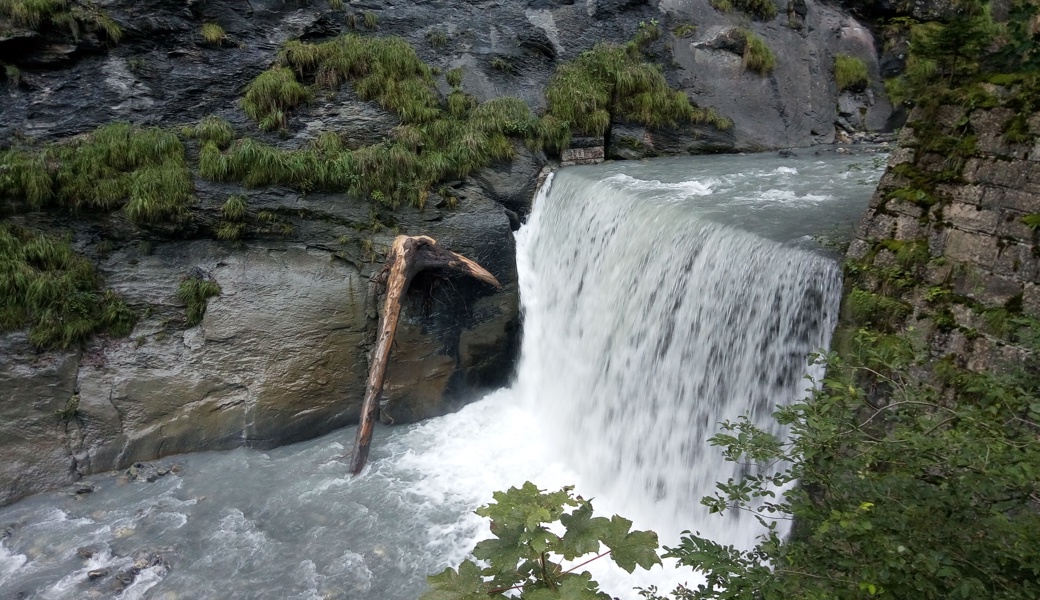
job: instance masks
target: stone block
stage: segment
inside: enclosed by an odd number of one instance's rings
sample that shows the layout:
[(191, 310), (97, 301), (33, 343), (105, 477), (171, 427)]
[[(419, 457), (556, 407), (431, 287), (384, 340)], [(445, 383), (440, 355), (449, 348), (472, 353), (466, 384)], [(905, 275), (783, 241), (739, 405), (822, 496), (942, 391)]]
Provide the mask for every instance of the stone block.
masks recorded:
[(954, 129), (965, 115), (966, 110), (963, 106), (953, 105), (943, 105), (935, 111), (933, 119), (935, 124), (944, 129)]
[(1040, 318), (1040, 286), (1036, 283), (1026, 283), (1023, 287), (1023, 312), (1027, 315), (1034, 317)]
[(861, 221), (857, 237), (867, 240), (872, 240), (887, 239), (892, 237), (895, 226), (895, 217), (885, 214), (875, 213), (865, 218)]
[(900, 215), (896, 220), (894, 238), (900, 240), (915, 240), (921, 238), (924, 233), (923, 228), (918, 218), (912, 216)]
[(891, 168), (901, 164), (913, 162), (915, 155), (915, 149), (907, 147), (898, 147), (889, 154), (888, 167)]
[(947, 234), (944, 251), (944, 255), (952, 260), (972, 263), (987, 268), (992, 265), (997, 255), (996, 241), (992, 236), (969, 232), (956, 229), (952, 229)]
[(1034, 235), (1034, 231), (1027, 226), (1022, 220), (1025, 215), (1017, 211), (1009, 210), (1005, 210), (1003, 214), (1000, 225), (998, 227), (997, 234), (1001, 237), (1013, 239), (1020, 242), (1028, 243), (1032, 242)]
[(1040, 111), (1031, 115), (1027, 121), (1027, 126), (1029, 133), (1036, 135), (1040, 135)]
[(857, 238), (851, 242), (846, 253), (847, 258), (857, 260), (864, 258), (868, 253), (870, 246), (866, 241)]
[(949, 280), (953, 267), (950, 263), (940, 265), (928, 265), (925, 270), (925, 280), (932, 285), (937, 285), (945, 283)]
[(1011, 244), (1004, 247), (999, 253), (993, 264), (993, 272), (1020, 281), (1032, 281), (1036, 279), (1037, 273), (1037, 259), (1033, 255), (1031, 246), (1023, 244)]
[(1000, 216), (998, 212), (982, 208), (978, 205), (972, 205), (955, 202), (944, 208), (943, 217), (950, 222), (955, 228), (967, 231), (980, 232), (991, 234), (995, 233), (1000, 222)]
[(955, 284), (954, 291), (976, 300), (989, 308), (1003, 307), (1008, 300), (1023, 292), (1023, 284), (1015, 280), (997, 275), (983, 274), (978, 279), (968, 276), (960, 278)]
[(941, 184), (936, 186), (936, 193), (943, 197), (955, 202), (978, 205), (976, 204), (981, 204), (986, 187), (978, 185), (965, 185)]
[(1027, 214), (1040, 212), (1040, 194), (1016, 189), (1000, 190), (999, 198), (995, 189), (991, 194), (988, 190), (983, 203), (987, 206), (1012, 209)]
[(1004, 138), (1003, 133), (1005, 123), (1014, 116), (1014, 111), (1006, 108), (995, 108), (991, 110), (977, 110), (972, 113), (970, 120), (975, 132), (977, 132), (977, 148), (981, 153), (996, 155), (1007, 155), (1012, 154), (1012, 150)]
[(944, 255), (946, 243), (949, 230), (941, 229), (932, 229), (928, 236), (928, 241), (929, 253), (934, 259)]
[(910, 203), (902, 200), (892, 199), (885, 205), (887, 210), (898, 214), (916, 219), (920, 217), (924, 214), (924, 210), (915, 204)]
[(581, 164), (596, 164), (604, 161), (605, 151), (603, 145), (598, 147), (580, 148), (569, 148), (561, 153), (562, 166), (569, 166)]

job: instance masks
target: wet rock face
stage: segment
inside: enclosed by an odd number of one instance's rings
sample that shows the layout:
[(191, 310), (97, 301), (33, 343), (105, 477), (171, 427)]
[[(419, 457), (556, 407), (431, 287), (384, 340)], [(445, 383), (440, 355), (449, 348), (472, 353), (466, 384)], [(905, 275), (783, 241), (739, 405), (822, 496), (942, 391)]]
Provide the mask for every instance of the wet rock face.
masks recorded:
[[(498, 292), (477, 282), (426, 274), (408, 294), (384, 396), (386, 422), (405, 423), (447, 412), (508, 379), (517, 348), (519, 324), (515, 253), (507, 211), (473, 186), (458, 187), (456, 210), (402, 208), (383, 217), (394, 222), (378, 233), (357, 231), (355, 224), (374, 220), (368, 205), (349, 199), (259, 190), (247, 201), (251, 211), (267, 209), (306, 216), (285, 216), (294, 226), (290, 235), (257, 235), (240, 244), (210, 240), (162, 241), (117, 240), (99, 264), (108, 284), (141, 310), (142, 319), (128, 338), (94, 340), (81, 352), (36, 354), (22, 334), (8, 334), (0, 340), (0, 478), (0, 504), (62, 484), (80, 475), (129, 467), (132, 463), (185, 452), (246, 446), (266, 448), (314, 437), (358, 421), (382, 291), (373, 281), (395, 232), (427, 234), (486, 266), (504, 285)], [(204, 274), (222, 287), (221, 295), (209, 299), (205, 317), (197, 327), (185, 327), (185, 306), (175, 298), (180, 278), (191, 272)], [(201, 187), (200, 214), (219, 211), (220, 190)], [(76, 240), (94, 249), (99, 225), (77, 223)]]

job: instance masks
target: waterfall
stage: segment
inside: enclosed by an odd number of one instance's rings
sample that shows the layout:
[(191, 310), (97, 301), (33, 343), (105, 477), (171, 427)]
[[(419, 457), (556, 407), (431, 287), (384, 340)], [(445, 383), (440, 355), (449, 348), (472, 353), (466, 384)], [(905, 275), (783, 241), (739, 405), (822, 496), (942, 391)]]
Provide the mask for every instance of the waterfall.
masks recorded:
[[(579, 170), (563, 170), (540, 193), (530, 219), (517, 237), (525, 331), (515, 391), (560, 442), (560, 453), (597, 493), (611, 498), (612, 506), (669, 536), (692, 526), (691, 515), (704, 513), (698, 499), (713, 492), (715, 482), (740, 475), (741, 465), (723, 463), (720, 451), (707, 445), (719, 422), (747, 415), (762, 428), (781, 434), (771, 417), (774, 408), (805, 396), (809, 371), (806, 355), (828, 345), (837, 314), (841, 285), (837, 264), (825, 257), (707, 220), (685, 202), (668, 197), (642, 198), (631, 193), (641, 182), (631, 178), (592, 179)], [(740, 521), (712, 518), (695, 524), (703, 533), (747, 547), (761, 530), (753, 518)], [(685, 194), (699, 196), (711, 193), (708, 187), (689, 182)]]
[[(542, 188), (529, 220), (516, 235), (525, 336), (515, 382), (450, 415), (407, 426), (377, 428), (368, 469), (351, 479), (342, 460), (356, 433), (352, 427), (313, 440), (266, 451), (246, 449), (171, 457), (184, 469), (156, 481), (120, 483), (108, 473), (89, 477), (98, 489), (89, 495), (42, 494), (0, 509), (0, 596), (70, 600), (115, 593), (132, 578), (119, 597), (344, 598), (414, 600), (425, 587), (425, 576), (463, 561), (478, 540), (490, 535), (488, 523), (472, 511), (492, 500), (492, 492), (531, 481), (548, 491), (572, 484), (602, 515), (621, 514), (673, 546), (684, 529), (696, 530), (724, 544), (749, 548), (762, 529), (753, 518), (709, 515), (698, 499), (714, 492), (715, 482), (741, 476), (744, 465), (729, 464), (707, 442), (721, 422), (747, 414), (760, 426), (783, 435), (769, 416), (776, 406), (797, 400), (808, 388), (806, 355), (828, 345), (840, 291), (839, 268), (805, 237), (861, 215), (884, 165), (868, 158), (807, 156), (793, 159), (753, 155), (665, 159), (563, 169)], [(634, 586), (657, 585), (662, 591), (697, 578), (689, 569), (656, 568), (629, 574), (600, 559), (586, 566), (610, 595), (635, 600)], [(134, 576), (141, 555), (157, 558)]]

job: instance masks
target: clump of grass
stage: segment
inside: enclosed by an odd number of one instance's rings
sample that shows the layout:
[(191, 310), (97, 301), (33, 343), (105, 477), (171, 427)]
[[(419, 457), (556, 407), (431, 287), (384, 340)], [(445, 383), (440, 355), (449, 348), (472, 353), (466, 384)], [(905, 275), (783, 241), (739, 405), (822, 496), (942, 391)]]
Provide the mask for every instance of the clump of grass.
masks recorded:
[(7, 177), (0, 177), (0, 194), (15, 198), (24, 198), (30, 206), (38, 208), (51, 203), (71, 209), (113, 210), (125, 204), (127, 216), (136, 223), (153, 224), (164, 221), (179, 221), (186, 213), (186, 207), (192, 202), (193, 186), (185, 161), (183, 145), (174, 133), (156, 128), (137, 128), (121, 122), (101, 127), (92, 133), (67, 143), (53, 144), (37, 150), (26, 151), (14, 150), (0, 153), (0, 173), (6, 173)]
[(222, 221), (219, 224), (215, 232), (216, 237), (221, 240), (228, 241), (236, 241), (241, 238), (245, 230), (246, 224), (239, 222)]
[(220, 25), (215, 23), (204, 23), (201, 28), (201, 34), (204, 41), (209, 44), (216, 45), (221, 45), (226, 38), (226, 33)]
[(772, 0), (709, 0), (711, 5), (716, 9), (723, 12), (727, 12), (735, 8), (740, 11), (753, 18), (760, 20), (767, 21), (776, 17), (778, 13), (776, 6)]
[(439, 50), (445, 48), (449, 42), (449, 36), (442, 30), (438, 29), (430, 31), (426, 34), (426, 38), (430, 45)]
[(222, 215), (229, 221), (240, 221), (246, 214), (246, 200), (245, 196), (239, 195), (230, 195), (227, 199), (221, 209)]
[(99, 7), (92, 4), (86, 5), (72, 4), (67, 0), (0, 0), (0, 17), (7, 17), (17, 26), (37, 31), (50, 27), (67, 29), (74, 37), (78, 37), (82, 30), (103, 33), (111, 42), (118, 43), (123, 33), (119, 25)]
[(284, 67), (275, 67), (262, 73), (246, 87), (246, 92), (240, 106), (248, 116), (258, 123), (262, 130), (285, 129), (287, 119), (286, 111), (312, 98), (311, 91), (299, 83), (291, 70)]
[(688, 23), (682, 23), (674, 27), (672, 31), (673, 35), (678, 38), (684, 38), (689, 37), (695, 33), (697, 28), (695, 24), (686, 22)]
[(644, 48), (660, 38), (662, 33), (657, 20), (653, 19), (648, 22), (644, 20), (638, 24), (637, 30), (631, 41), (635, 46), (641, 49)]
[(772, 72), (775, 67), (776, 59), (774, 54), (762, 38), (749, 29), (741, 28), (738, 32), (744, 40), (743, 63), (744, 68), (763, 76), (767, 75)]
[(863, 60), (859, 58), (842, 54), (835, 56), (834, 71), (834, 75), (839, 91), (848, 90), (861, 90), (867, 86), (869, 82), (867, 67)]
[(10, 81), (13, 87), (19, 87), (21, 80), (21, 71), (17, 66), (11, 65), (2, 65), (4, 77), (9, 81)]
[(711, 123), (722, 128), (729, 127), (728, 121), (711, 110), (694, 107), (684, 92), (671, 89), (660, 70), (644, 60), (638, 44), (630, 42), (621, 46), (602, 43), (583, 53), (576, 59), (560, 66), (552, 78), (546, 90), (548, 105), (547, 115), (555, 120), (543, 123), (543, 137), (552, 138), (555, 143), (570, 137), (560, 134), (561, 123), (568, 123), (575, 131), (598, 136), (604, 135), (613, 119), (622, 118), (653, 126), (676, 125), (680, 122)]
[(454, 88), (458, 88), (461, 86), (464, 74), (462, 68), (453, 68), (445, 73), (446, 82)]
[(378, 17), (375, 13), (368, 11), (363, 14), (363, 22), (365, 27), (370, 30), (375, 29), (378, 25)]
[(328, 0), (328, 4), (330, 9), (339, 11), (344, 9), (344, 4), (343, 0)]
[(219, 117), (211, 115), (204, 118), (198, 124), (184, 128), (183, 133), (186, 137), (197, 139), (202, 143), (212, 143), (221, 149), (225, 149), (229, 146), (235, 135), (230, 123)]
[(496, 57), (490, 61), (490, 65), (493, 69), (504, 72), (508, 72), (512, 71), (512, 65), (505, 59), (501, 57)]
[(0, 224), (0, 296), (4, 299), (0, 306), (0, 332), (28, 328), (30, 343), (38, 349), (65, 349), (85, 341), (97, 333), (106, 332), (119, 336), (129, 335), (138, 317), (113, 291), (103, 289), (101, 279), (90, 260), (74, 252), (68, 239), (57, 238), (6, 224)]
[(187, 324), (192, 327), (201, 323), (206, 311), (208, 298), (220, 295), (222, 290), (216, 282), (197, 276), (185, 276), (178, 285), (177, 298), (187, 306)]

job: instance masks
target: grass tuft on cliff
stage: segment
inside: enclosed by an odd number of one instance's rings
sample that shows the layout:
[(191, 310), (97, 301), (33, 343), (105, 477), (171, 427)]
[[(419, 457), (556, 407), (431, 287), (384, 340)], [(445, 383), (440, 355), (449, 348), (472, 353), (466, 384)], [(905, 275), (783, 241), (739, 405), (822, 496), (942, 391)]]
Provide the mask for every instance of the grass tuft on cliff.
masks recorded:
[(242, 110), (264, 130), (284, 129), (287, 121), (287, 111), (312, 99), (311, 91), (299, 83), (291, 70), (284, 67), (275, 67), (262, 73), (247, 86), (241, 104)]
[(778, 12), (773, 0), (709, 0), (711, 5), (717, 10), (724, 12), (728, 12), (734, 9), (734, 8), (755, 19), (765, 21), (771, 20), (777, 16)]
[(850, 90), (861, 90), (867, 86), (869, 82), (867, 67), (863, 60), (856, 57), (840, 54), (835, 57), (834, 74), (839, 91)]
[(128, 219), (142, 225), (181, 221), (193, 199), (193, 184), (185, 162), (184, 147), (175, 134), (158, 128), (139, 128), (123, 123), (115, 123), (100, 128), (91, 133), (68, 142), (48, 145), (41, 149), (0, 151), (0, 194), (16, 201), (21, 199), (34, 209), (55, 205), (71, 210), (113, 210), (124, 206)]
[(227, 36), (225, 31), (219, 24), (213, 23), (204, 23), (201, 28), (200, 32), (203, 39), (206, 43), (213, 45), (221, 45)]
[(546, 89), (548, 108), (546, 116), (552, 118), (538, 129), (550, 147), (563, 149), (558, 143), (570, 141), (560, 130), (561, 123), (567, 123), (575, 132), (603, 136), (614, 119), (630, 120), (651, 126), (675, 126), (682, 122), (709, 123), (724, 130), (732, 124), (710, 109), (704, 109), (693, 106), (684, 92), (671, 89), (659, 67), (644, 61), (641, 48), (653, 37), (646, 34), (624, 45), (601, 43), (558, 68)]
[(763, 39), (752, 31), (745, 28), (741, 28), (738, 33), (744, 38), (743, 64), (744, 68), (763, 76), (770, 74), (775, 68), (776, 59), (774, 54)]
[(129, 335), (136, 321), (136, 314), (113, 291), (103, 289), (101, 279), (90, 260), (73, 252), (69, 240), (40, 234), (27, 229), (0, 223), (0, 295), (4, 300), (0, 307), (0, 332), (28, 328), (30, 344), (41, 350), (66, 349), (86, 340), (94, 334), (106, 332), (119, 336)]
[(222, 290), (216, 282), (196, 276), (186, 276), (181, 281), (178, 287), (177, 294), (178, 299), (187, 305), (187, 324), (192, 327), (201, 323), (206, 311), (208, 298), (220, 295)]
[(99, 7), (93, 4), (82, 5), (69, 3), (68, 0), (0, 0), (0, 17), (7, 17), (17, 26), (36, 31), (40, 31), (47, 28), (64, 29), (77, 39), (83, 30), (102, 33), (111, 42), (118, 43), (123, 34), (121, 27)]

